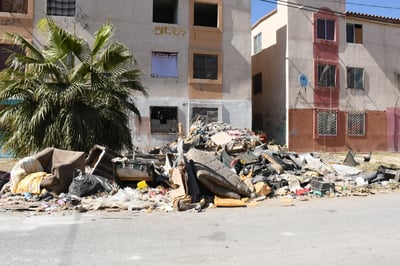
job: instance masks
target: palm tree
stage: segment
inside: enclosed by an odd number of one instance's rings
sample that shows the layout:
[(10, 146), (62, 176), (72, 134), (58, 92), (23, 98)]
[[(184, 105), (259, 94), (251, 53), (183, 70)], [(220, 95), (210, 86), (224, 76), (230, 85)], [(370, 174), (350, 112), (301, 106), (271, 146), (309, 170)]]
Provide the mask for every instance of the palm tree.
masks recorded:
[(95, 39), (92, 47), (83, 39), (62, 29), (49, 17), (38, 22), (38, 29), (48, 33), (46, 44), (42, 51), (35, 47), (27, 40), (19, 34), (7, 33), (4, 37), (14, 45), (18, 46), (23, 52), (13, 52), (7, 60), (9, 67), (0, 72), (0, 101), (11, 99), (17, 99), (17, 104), (8, 105), (0, 111), (0, 124), (4, 129), (0, 143), (4, 149), (18, 157), (26, 156), (48, 147), (88, 152), (96, 144), (102, 145), (115, 151), (132, 148), (131, 132), (129, 126), (129, 115), (131, 111), (140, 118), (140, 113), (135, 103), (132, 93), (139, 92), (147, 96), (146, 90), (139, 81), (141, 71), (134, 68), (135, 61), (127, 47), (120, 43), (112, 41), (113, 33), (113, 26), (108, 22), (102, 25), (95, 35)]

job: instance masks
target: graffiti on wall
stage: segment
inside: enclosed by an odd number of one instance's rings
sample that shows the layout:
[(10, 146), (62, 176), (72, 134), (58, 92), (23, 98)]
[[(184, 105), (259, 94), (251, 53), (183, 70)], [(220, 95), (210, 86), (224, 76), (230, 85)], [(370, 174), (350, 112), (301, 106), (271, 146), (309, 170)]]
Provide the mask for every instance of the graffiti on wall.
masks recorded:
[(153, 31), (155, 34), (156, 35), (169, 35), (180, 36), (184, 37), (186, 33), (186, 30), (183, 28), (176, 27), (170, 26), (155, 26)]

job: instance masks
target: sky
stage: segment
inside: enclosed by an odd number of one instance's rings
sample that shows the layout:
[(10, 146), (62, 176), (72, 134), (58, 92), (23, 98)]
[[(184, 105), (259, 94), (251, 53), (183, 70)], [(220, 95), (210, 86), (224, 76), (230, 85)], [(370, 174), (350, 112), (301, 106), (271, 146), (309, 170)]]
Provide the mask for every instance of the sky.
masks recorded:
[[(373, 15), (383, 16), (395, 18), (400, 18), (400, 0), (347, 0), (347, 11), (362, 13)], [(252, 6), (252, 24), (265, 15), (276, 8), (276, 0), (251, 0)], [(338, 1), (336, 0), (319, 0), (322, 1)], [(273, 1), (275, 3), (269, 3)]]

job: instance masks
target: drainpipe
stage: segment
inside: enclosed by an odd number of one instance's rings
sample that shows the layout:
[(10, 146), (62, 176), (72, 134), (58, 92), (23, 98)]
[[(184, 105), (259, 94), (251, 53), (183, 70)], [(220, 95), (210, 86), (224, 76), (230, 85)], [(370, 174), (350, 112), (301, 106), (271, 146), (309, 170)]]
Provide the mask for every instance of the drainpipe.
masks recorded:
[(394, 114), (394, 137), (393, 135), (394, 141), (395, 151), (398, 152), (398, 147), (397, 143), (398, 145), (397, 132), (397, 105), (400, 97), (398, 97), (395, 103)]

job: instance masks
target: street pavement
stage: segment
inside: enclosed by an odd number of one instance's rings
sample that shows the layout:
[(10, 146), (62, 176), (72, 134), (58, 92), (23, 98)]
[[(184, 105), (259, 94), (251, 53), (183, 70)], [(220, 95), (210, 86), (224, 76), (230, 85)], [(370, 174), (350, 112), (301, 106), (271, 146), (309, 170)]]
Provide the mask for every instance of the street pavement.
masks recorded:
[(74, 212), (64, 213), (0, 212), (0, 236), (1, 242), (0, 265), (145, 265), (363, 265), (400, 265), (400, 191), (363, 197), (330, 198), (312, 199), (308, 201), (269, 199), (262, 202), (257, 207), (233, 208), (209, 208), (199, 213), (194, 211), (176, 212), (132, 212), (128, 211), (112, 212), (99, 211), (83, 213)]

